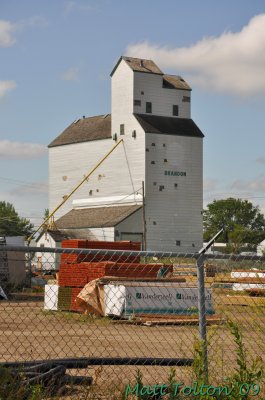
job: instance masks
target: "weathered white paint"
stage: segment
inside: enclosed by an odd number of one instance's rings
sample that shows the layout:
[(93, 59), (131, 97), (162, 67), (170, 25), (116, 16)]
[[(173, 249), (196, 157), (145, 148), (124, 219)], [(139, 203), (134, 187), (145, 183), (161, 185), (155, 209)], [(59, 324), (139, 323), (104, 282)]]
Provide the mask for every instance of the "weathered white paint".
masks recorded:
[[(195, 252), (202, 247), (202, 210), (203, 206), (202, 201), (202, 139), (200, 138), (175, 136), (171, 135), (161, 135), (149, 133), (146, 136), (146, 147), (149, 151), (146, 152), (146, 212), (147, 246), (150, 250)], [(186, 174), (178, 176), (170, 175), (165, 175), (165, 171), (174, 171)], [(180, 240), (180, 247), (175, 243)]]
[[(41, 251), (35, 253), (34, 262), (35, 267), (40, 270), (57, 270), (59, 269), (60, 259), (60, 255), (61, 254), (41, 252)], [(60, 247), (60, 243), (56, 243), (52, 236), (48, 233), (50, 232), (44, 232), (36, 242), (36, 246), (40, 248), (43, 248), (48, 247), (53, 248)]]
[[(145, 133), (132, 113), (145, 113), (146, 102), (152, 102), (152, 115), (172, 116), (172, 105), (179, 105), (179, 117), (190, 118), (190, 102), (183, 102), (183, 96), (190, 96), (190, 91), (164, 88), (162, 75), (134, 72), (122, 59), (112, 77), (112, 120), (111, 125), (112, 135), (116, 134), (118, 139), (122, 138), (123, 142), (117, 148), (87, 181), (80, 188), (64, 206), (59, 209), (55, 216), (56, 219), (70, 210), (72, 201), (79, 206), (105, 202), (106, 197), (114, 197), (125, 198), (131, 195), (135, 196), (134, 202), (138, 203), (137, 197), (142, 192), (142, 180), (146, 183), (146, 210), (147, 248), (151, 250), (193, 252), (202, 248), (202, 139), (161, 134)], [(115, 143), (111, 138), (50, 148), (49, 172), (50, 176), (50, 210), (54, 209), (61, 201), (79, 182), (83, 177), (111, 148)], [(92, 232), (98, 237), (114, 240), (114, 233), (104, 230)], [(164, 170), (186, 171), (186, 176), (166, 176)], [(140, 227), (137, 221), (131, 221), (129, 229), (137, 233)], [(141, 100), (141, 106), (134, 106), (134, 100)], [(124, 123), (124, 135), (120, 134), (120, 125)], [(164, 185), (164, 191), (159, 191), (160, 185)], [(180, 240), (180, 246), (175, 245)]]
[(89, 231), (90, 232), (94, 235), (95, 239), (95, 240), (104, 241), (114, 241), (114, 227), (105, 227), (101, 228), (90, 228)]
[[(141, 190), (141, 183), (143, 179), (144, 171), (144, 134), (134, 139), (130, 136), (124, 136), (124, 140), (104, 162), (91, 176), (55, 214), (55, 220), (72, 209), (72, 201), (77, 200), (90, 198), (94, 200), (110, 196), (120, 196), (124, 197), (134, 194)], [(49, 160), (50, 192), (49, 207), (50, 211), (54, 210), (57, 205), (63, 200), (63, 196), (68, 195), (78, 184), (83, 178), (107, 153), (116, 144), (112, 139), (94, 141), (55, 147), (49, 149)]]
[[(123, 221), (116, 225), (115, 230), (115, 239), (116, 241), (123, 240), (129, 240), (129, 238), (133, 241), (140, 238), (138, 234), (142, 234), (143, 230), (143, 224), (142, 209), (140, 209), (135, 212)], [(142, 236), (140, 240), (142, 243)], [(132, 235), (134, 234), (137, 235), (137, 236)]]
[(134, 113), (146, 113), (146, 102), (152, 102), (152, 114), (163, 116), (173, 117), (173, 105), (178, 105), (179, 109), (179, 117), (186, 118), (190, 118), (190, 103), (182, 101), (184, 96), (190, 96), (190, 91), (184, 90), (163, 88), (163, 76), (154, 74), (135, 72), (134, 77), (134, 87), (133, 100), (141, 100), (141, 106), (134, 106)]
[(137, 204), (141, 205), (142, 203), (142, 195), (143, 194), (139, 193), (137, 194), (125, 196), (113, 196), (98, 198), (82, 199), (74, 200), (73, 203), (73, 208), (77, 209), (80, 208), (86, 208), (109, 207), (125, 205), (133, 205)]

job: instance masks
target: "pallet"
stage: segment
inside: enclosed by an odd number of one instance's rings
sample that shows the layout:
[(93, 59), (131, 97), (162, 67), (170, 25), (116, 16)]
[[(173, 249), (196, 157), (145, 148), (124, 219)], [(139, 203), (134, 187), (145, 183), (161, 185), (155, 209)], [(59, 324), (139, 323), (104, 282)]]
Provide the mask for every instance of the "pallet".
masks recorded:
[[(181, 315), (176, 316), (172, 317), (173, 316), (157, 315), (142, 315), (141, 317), (137, 316), (134, 320), (114, 320), (113, 323), (116, 324), (134, 325), (153, 326), (178, 325), (199, 325), (199, 317), (193, 317)], [(226, 322), (226, 321), (223, 317), (216, 315), (212, 316), (206, 316), (206, 324), (211, 325), (222, 324)]]

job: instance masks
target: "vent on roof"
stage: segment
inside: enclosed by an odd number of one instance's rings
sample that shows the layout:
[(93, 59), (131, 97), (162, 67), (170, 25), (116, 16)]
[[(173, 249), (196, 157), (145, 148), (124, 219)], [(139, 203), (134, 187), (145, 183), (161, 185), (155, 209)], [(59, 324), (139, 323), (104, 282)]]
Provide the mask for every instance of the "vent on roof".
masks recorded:
[(83, 119), (85, 119), (86, 118), (83, 114)]
[(144, 67), (144, 63), (143, 60), (140, 60), (140, 66), (143, 67)]
[(74, 121), (74, 125), (75, 124), (81, 119), (77, 119)]
[(103, 117), (104, 120), (107, 116), (108, 117), (109, 114), (105, 114)]

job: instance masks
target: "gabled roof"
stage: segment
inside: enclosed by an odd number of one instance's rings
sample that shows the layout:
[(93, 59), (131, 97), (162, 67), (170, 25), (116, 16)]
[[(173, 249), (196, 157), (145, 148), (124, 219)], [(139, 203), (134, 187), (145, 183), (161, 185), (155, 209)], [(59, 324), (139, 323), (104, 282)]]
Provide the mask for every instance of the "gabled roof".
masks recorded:
[(85, 142), (94, 140), (107, 139), (111, 138), (111, 114), (102, 115), (85, 118), (80, 119), (74, 122), (69, 126), (56, 138), (47, 146), (52, 147), (70, 144), (77, 143)]
[(122, 60), (124, 60), (131, 69), (136, 72), (140, 72), (156, 74), (163, 75), (163, 73), (155, 63), (151, 60), (137, 58), (122, 56), (118, 61), (115, 66), (110, 75), (111, 76), (113, 75), (121, 61)]
[(203, 138), (204, 136), (202, 132), (194, 122), (193, 120), (188, 118), (170, 117), (159, 116), (147, 114), (134, 114), (134, 115), (146, 133), (153, 133), (173, 135), (179, 136), (183, 136), (198, 137)]
[(46, 231), (47, 230), (42, 231), (42, 232), (37, 239), (36, 242), (38, 242), (45, 233), (49, 234), (54, 240), (56, 242), (61, 242), (62, 240), (69, 239), (69, 235), (65, 232), (63, 232), (57, 229), (55, 230), (49, 229)]
[(191, 91), (191, 88), (187, 83), (181, 76), (173, 75), (163, 75), (163, 86), (166, 87), (176, 89), (188, 90)]
[(53, 229), (50, 229), (46, 231), (43, 231), (37, 239), (36, 241), (37, 243), (46, 232), (53, 238), (55, 242), (61, 242), (62, 240), (71, 239), (86, 239), (95, 240), (96, 238), (93, 234), (87, 230), (83, 229), (60, 229), (62, 230), (57, 229), (51, 230)]
[(55, 221), (56, 227), (60, 229), (90, 228), (103, 227), (114, 227), (135, 212), (139, 210), (143, 206), (139, 205), (130, 205), (128, 206), (99, 207), (92, 208), (74, 209), (69, 212)]

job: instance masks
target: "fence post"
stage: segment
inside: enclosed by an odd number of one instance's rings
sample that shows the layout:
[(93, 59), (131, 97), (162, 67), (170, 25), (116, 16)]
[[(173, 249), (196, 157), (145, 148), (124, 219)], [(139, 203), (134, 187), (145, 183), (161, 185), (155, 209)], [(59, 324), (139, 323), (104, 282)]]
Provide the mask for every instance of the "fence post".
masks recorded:
[(206, 252), (220, 235), (224, 232), (224, 228), (221, 228), (219, 232), (199, 251), (196, 258), (196, 262), (198, 282), (198, 300), (199, 322), (199, 330), (200, 338), (202, 342), (203, 359), (204, 375), (205, 383), (209, 382), (208, 381), (208, 365), (207, 342), (207, 338), (206, 317), (205, 294), (205, 283), (204, 264), (205, 254)]
[(200, 339), (202, 342), (203, 359), (203, 363), (205, 383), (209, 382), (208, 381), (208, 366), (207, 343), (207, 338), (206, 317), (205, 294), (204, 268), (204, 252), (197, 257), (196, 263), (197, 268), (198, 286), (198, 300), (199, 322), (199, 331)]

